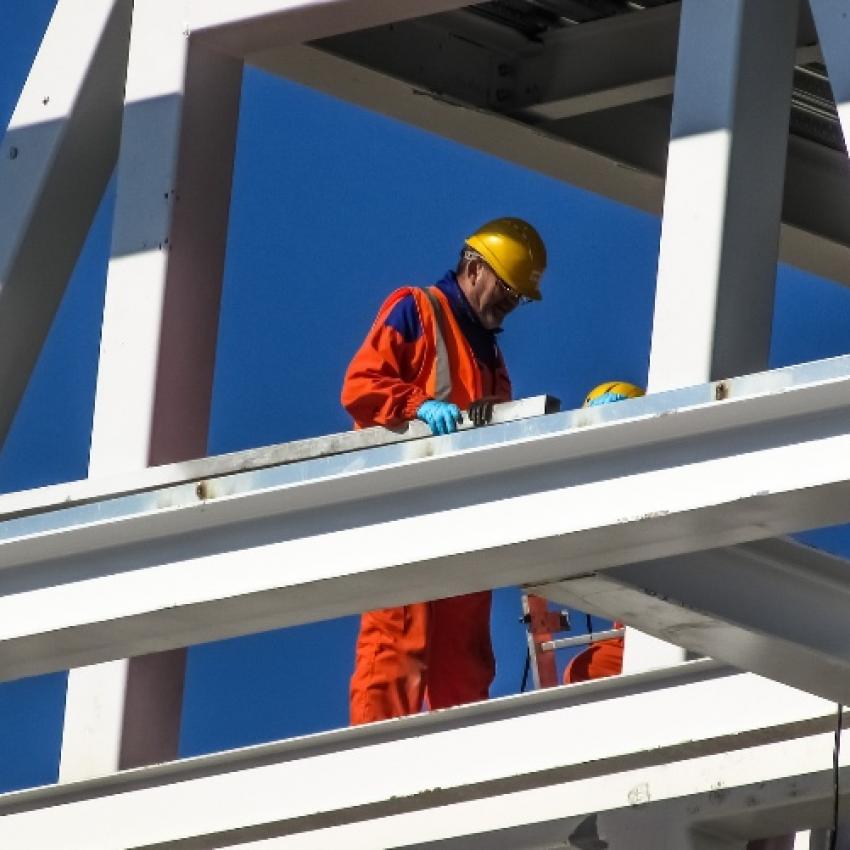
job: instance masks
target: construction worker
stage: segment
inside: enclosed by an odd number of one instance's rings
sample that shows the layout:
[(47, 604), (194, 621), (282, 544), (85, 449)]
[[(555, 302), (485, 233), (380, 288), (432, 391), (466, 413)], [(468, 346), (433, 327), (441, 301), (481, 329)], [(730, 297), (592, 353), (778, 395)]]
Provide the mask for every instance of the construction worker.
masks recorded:
[[(622, 672), (624, 645), (624, 638), (615, 638), (591, 644), (571, 659), (564, 672), (563, 680), (565, 684), (573, 683), (615, 675)], [(591, 407), (643, 396), (645, 391), (632, 383), (618, 381), (611, 381), (598, 385), (589, 392), (582, 407)], [(615, 622), (614, 628), (622, 628), (623, 624)]]
[[(546, 264), (546, 248), (534, 227), (518, 218), (502, 218), (486, 223), (465, 241), (456, 270), (426, 289), (406, 286), (394, 291), (382, 305), (366, 339), (349, 364), (340, 400), (359, 428), (376, 425), (391, 427), (416, 418), (424, 421), (435, 435), (453, 433), (462, 419), (462, 410), (473, 408), (476, 425), (488, 420), (493, 401), (509, 401), (512, 385), (496, 338), (505, 318), (522, 303), (540, 300), (539, 283)], [(490, 637), (490, 591), (368, 612), (362, 616), (350, 692), (352, 725), (420, 712), (424, 705), (437, 709), (486, 698), (496, 669)]]

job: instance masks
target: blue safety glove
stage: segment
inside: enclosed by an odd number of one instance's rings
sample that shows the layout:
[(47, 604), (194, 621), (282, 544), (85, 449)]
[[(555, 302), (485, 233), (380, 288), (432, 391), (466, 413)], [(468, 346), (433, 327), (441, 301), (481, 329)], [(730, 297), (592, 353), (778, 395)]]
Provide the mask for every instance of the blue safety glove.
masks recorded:
[(593, 407), (603, 405), (608, 403), (620, 401), (628, 399), (629, 397), (620, 393), (614, 392), (605, 392), (595, 398), (586, 405), (588, 407)]
[(457, 405), (443, 401), (433, 400), (428, 400), (422, 403), (416, 412), (416, 417), (426, 423), (434, 435), (443, 435), (456, 432), (458, 424), (462, 422), (462, 413)]

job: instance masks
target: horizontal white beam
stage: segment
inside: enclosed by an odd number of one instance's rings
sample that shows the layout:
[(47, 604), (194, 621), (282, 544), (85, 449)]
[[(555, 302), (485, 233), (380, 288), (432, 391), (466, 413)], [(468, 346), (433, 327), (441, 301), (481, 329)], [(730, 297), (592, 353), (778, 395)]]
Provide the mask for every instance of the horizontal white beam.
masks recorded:
[(294, 44), (419, 16), (433, 14), (467, 5), (461, 0), (394, 0), (393, 4), (380, 0), (239, 0), (187, 0), (187, 29), (192, 38), (241, 58), (253, 52), (287, 44)]
[[(0, 523), (0, 676), (10, 678), (341, 615), (396, 603), (519, 583), (540, 583), (601, 569), (850, 520), (850, 382), (845, 358), (592, 408), (245, 473), (171, 487)], [(849, 678), (834, 685), (850, 698)]]
[[(102, 475), (85, 479), (0, 495), (0, 523), (37, 514), (46, 514), (57, 508), (80, 507), (97, 501), (112, 500), (120, 496), (139, 495), (149, 490), (189, 483), (195, 488), (206, 480), (248, 471), (329, 457), (355, 451), (423, 439), (431, 435), (428, 426), (419, 420), (412, 420), (395, 429), (376, 427), (344, 432), (209, 457), (149, 467), (122, 474)], [(552, 396), (541, 395), (494, 405), (490, 424), (502, 424), (559, 411), (560, 402)], [(474, 427), (467, 414), (457, 430), (464, 431)]]
[[(830, 810), (833, 704), (751, 675), (732, 673), (707, 660), (676, 668), (561, 688), (415, 717), (129, 771), (100, 779), (22, 792), (0, 798), (0, 844), (22, 850), (61, 846), (65, 850), (206, 846), (266, 848), (395, 847), (499, 848), (548, 846), (594, 827), (600, 839), (630, 850), (654, 850), (661, 845), (658, 829), (706, 832), (729, 839), (780, 834), (790, 826), (827, 824)], [(634, 841), (618, 844), (630, 831)]]
[[(664, 190), (664, 176), (650, 170), (626, 166), (616, 156), (591, 145), (574, 143), (548, 131), (485, 109), (461, 103), (448, 96), (368, 68), (313, 47), (298, 45), (290, 47), (273, 48), (245, 57), (250, 64), (364, 107), (529, 169), (656, 215), (661, 213)], [(811, 218), (820, 216), (816, 208), (813, 212), (803, 184), (784, 213), (787, 219), (781, 225), (780, 260), (846, 285), (850, 285), (850, 226), (843, 215), (844, 195), (836, 190), (833, 205), (841, 215), (837, 219), (809, 224)], [(825, 190), (834, 184), (823, 180)]]

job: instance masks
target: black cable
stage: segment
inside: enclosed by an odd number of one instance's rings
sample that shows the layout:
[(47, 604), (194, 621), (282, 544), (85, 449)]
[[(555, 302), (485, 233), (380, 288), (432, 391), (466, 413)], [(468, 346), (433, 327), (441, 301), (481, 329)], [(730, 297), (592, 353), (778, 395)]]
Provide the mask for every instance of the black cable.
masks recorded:
[(833, 760), (833, 814), (832, 827), (829, 850), (836, 850), (838, 833), (839, 780), (839, 762), (843, 708), (842, 704), (837, 704), (837, 716), (834, 741)]
[(528, 676), (530, 669), (530, 651), (527, 647), (526, 653), (524, 669), (520, 689), (520, 693), (524, 692), (527, 684)]
[(592, 618), (590, 614), (586, 614), (586, 621), (588, 634), (592, 642), (593, 633), (593, 629)]

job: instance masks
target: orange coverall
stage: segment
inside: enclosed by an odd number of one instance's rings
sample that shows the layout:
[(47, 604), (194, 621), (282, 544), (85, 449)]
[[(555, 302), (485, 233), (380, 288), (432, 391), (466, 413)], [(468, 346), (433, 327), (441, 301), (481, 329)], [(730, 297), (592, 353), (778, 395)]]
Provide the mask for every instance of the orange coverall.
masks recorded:
[[(425, 702), (434, 709), (487, 698), (496, 668), (490, 638), (491, 595), (489, 591), (363, 613), (350, 690), (350, 723), (358, 724), (420, 712)], [(363, 344), (353, 358), (345, 375), (341, 400), (359, 428), (375, 425), (396, 426), (414, 418), (419, 405), (436, 395), (437, 358), (435, 313), (425, 293), (418, 288), (404, 287), (393, 292), (383, 304)], [(489, 396), (508, 401), (511, 395), (510, 381), (494, 333), (482, 327), (465, 298), (452, 272), (429, 290), (442, 304), (442, 331), (451, 377), (451, 390), (447, 400), (466, 410), (473, 401)]]

